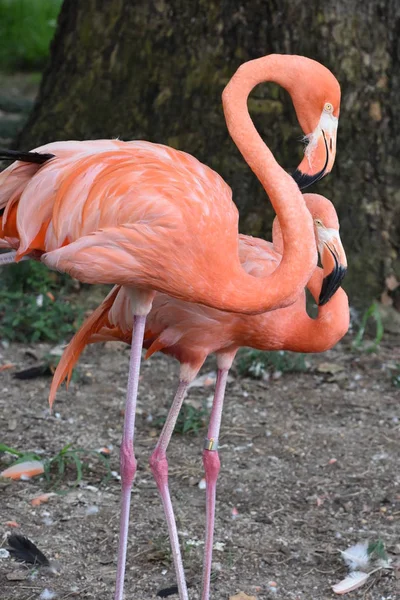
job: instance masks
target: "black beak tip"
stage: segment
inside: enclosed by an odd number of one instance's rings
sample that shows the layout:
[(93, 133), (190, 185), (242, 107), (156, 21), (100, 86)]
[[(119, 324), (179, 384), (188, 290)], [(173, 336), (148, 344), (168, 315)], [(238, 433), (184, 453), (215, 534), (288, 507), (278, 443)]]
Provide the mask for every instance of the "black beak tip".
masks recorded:
[(322, 131), (325, 147), (326, 155), (325, 159), (325, 163), (322, 169), (318, 172), (312, 175), (310, 175), (303, 173), (298, 169), (292, 174), (292, 176), (299, 188), (301, 190), (305, 189), (313, 184), (323, 178), (326, 172), (327, 167), (329, 159), (329, 155), (328, 146), (326, 138), (324, 131)]
[(292, 177), (297, 184), (300, 190), (303, 190), (307, 188), (318, 181), (323, 177), (325, 173), (325, 169), (323, 169), (314, 175), (310, 175), (303, 173), (298, 169), (297, 169), (292, 173)]
[(329, 301), (334, 295), (340, 286), (344, 278), (348, 268), (338, 265), (329, 275), (325, 277), (323, 281), (319, 298), (318, 302), (318, 306), (322, 306), (328, 303)]

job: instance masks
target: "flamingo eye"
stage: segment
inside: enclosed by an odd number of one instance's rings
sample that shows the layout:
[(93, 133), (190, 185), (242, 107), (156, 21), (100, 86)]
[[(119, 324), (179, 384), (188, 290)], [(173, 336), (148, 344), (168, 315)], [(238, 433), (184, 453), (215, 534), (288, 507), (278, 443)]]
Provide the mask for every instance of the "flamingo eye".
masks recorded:
[(325, 103), (324, 107), (324, 111), (329, 112), (327, 113), (331, 113), (333, 110), (333, 105), (330, 103)]
[(314, 222), (317, 227), (323, 227), (323, 224), (321, 220), (319, 219), (315, 219)]

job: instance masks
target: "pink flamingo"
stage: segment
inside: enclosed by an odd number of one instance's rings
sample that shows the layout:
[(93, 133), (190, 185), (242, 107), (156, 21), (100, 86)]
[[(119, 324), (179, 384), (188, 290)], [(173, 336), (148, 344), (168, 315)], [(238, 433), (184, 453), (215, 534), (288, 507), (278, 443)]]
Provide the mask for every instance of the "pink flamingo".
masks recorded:
[(300, 295), (314, 268), (316, 256), (313, 240), (313, 222), (296, 183), (278, 164), (256, 131), (247, 109), (247, 96), (259, 82), (273, 81), (285, 87), (290, 94), (301, 126), (309, 141), (304, 158), (295, 177), (303, 186), (331, 171), (336, 151), (336, 137), (340, 100), (340, 86), (330, 71), (315, 61), (299, 56), (272, 55), (243, 64), (223, 91), (223, 104), (228, 129), (239, 150), (264, 187), (281, 222), (285, 249), (282, 260), (274, 271), (260, 278), (250, 275), (242, 268), (239, 258), (238, 213), (231, 199), (231, 190), (216, 173), (189, 155), (164, 146), (139, 141), (127, 142), (104, 140), (85, 142), (58, 142), (46, 145), (31, 153), (1, 153), (0, 157), (20, 159), (0, 175), (0, 209), (4, 208), (1, 237), (17, 251), (16, 260), (33, 253), (50, 267), (66, 272), (86, 283), (116, 283), (124, 286), (131, 299), (134, 324), (123, 437), (121, 449), (122, 505), (115, 600), (122, 600), (125, 567), (131, 488), (136, 469), (133, 447), (134, 423), (141, 350), (146, 320), (156, 291), (184, 300), (220, 309), (251, 314), (289, 305)]
[[(191, 304), (157, 293), (147, 319), (144, 346), (148, 348), (147, 357), (158, 351), (178, 359), (181, 365), (179, 386), (166, 422), (149, 462), (161, 496), (168, 526), (179, 589), (185, 590), (185, 581), (176, 525), (168, 485), (168, 473), (167, 448), (188, 387), (210, 353), (217, 353), (218, 371), (216, 388), (208, 432), (203, 452), (203, 459), (207, 486), (206, 497), (206, 534), (204, 560), (202, 598), (209, 599), (217, 476), (219, 472), (218, 440), (227, 375), (239, 347), (246, 346), (263, 350), (288, 350), (300, 352), (322, 352), (332, 347), (347, 331), (349, 323), (349, 308), (346, 294), (339, 286), (346, 270), (346, 259), (338, 231), (339, 226), (335, 210), (330, 201), (317, 194), (306, 194), (304, 198), (314, 220), (316, 231), (316, 239), (324, 270), (316, 268), (307, 286), (319, 305), (317, 319), (311, 319), (305, 310), (305, 292), (289, 307), (253, 316), (229, 313), (195, 304)], [(50, 392), (50, 405), (54, 400), (56, 392), (63, 379), (71, 376), (73, 367), (87, 344), (110, 340), (122, 340), (130, 344), (133, 326), (131, 301), (123, 286), (116, 286), (75, 335), (66, 349), (56, 370)], [(278, 266), (283, 250), (283, 242), (279, 223), (275, 219), (273, 231), (274, 246), (261, 239), (240, 236), (240, 257), (243, 267), (255, 276), (261, 277)], [(334, 282), (334, 295), (328, 300), (324, 275)]]

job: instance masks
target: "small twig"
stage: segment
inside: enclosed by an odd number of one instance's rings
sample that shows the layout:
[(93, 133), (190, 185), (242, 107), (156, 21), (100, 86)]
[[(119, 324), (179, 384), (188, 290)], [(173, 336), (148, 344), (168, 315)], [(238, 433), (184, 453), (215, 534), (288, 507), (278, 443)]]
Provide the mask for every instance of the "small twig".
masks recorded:
[(80, 590), (72, 591), (71, 591), (67, 594), (61, 598), (61, 600), (65, 600), (65, 599), (70, 597), (73, 595), (79, 595), (83, 592), (91, 587), (91, 585), (88, 585)]
[(39, 420), (48, 420), (50, 417), (50, 415), (45, 417), (42, 417), (28, 413), (25, 413), (24, 416), (30, 419)]
[[(35, 590), (36, 591), (41, 591), (42, 589), (41, 587), (23, 586), (18, 586), (18, 590), (25, 589), (31, 591)], [(5, 587), (9, 587), (15, 589), (15, 584), (8, 585), (10, 584), (4, 583)]]
[(99, 542), (99, 547), (103, 546), (103, 544), (104, 544), (109, 540), (109, 536), (105, 537), (102, 541)]
[(152, 547), (139, 552), (135, 554), (131, 557), (130, 556), (130, 560), (135, 558), (139, 556), (144, 554), (149, 553), (149, 552), (154, 550), (154, 548)]
[(393, 440), (395, 439), (390, 438), (384, 434), (383, 433), (383, 437), (388, 441), (392, 443), (397, 444), (398, 442), (398, 440)]
[[(375, 573), (386, 569), (393, 569), (393, 567), (388, 566), (386, 567), (378, 567), (369, 573), (369, 577), (370, 576)], [(367, 593), (375, 584), (377, 580), (378, 579), (374, 578), (367, 587), (364, 592), (364, 598)]]
[(273, 515), (279, 512), (280, 512), (286, 508), (283, 506), (280, 507), (280, 508), (273, 511), (267, 514), (268, 519), (269, 518)]
[(367, 574), (369, 575), (369, 576), (379, 571), (386, 570), (392, 570), (395, 568), (389, 565), (385, 565), (387, 566), (380, 566), (376, 568)]
[(324, 571), (317, 568), (315, 568), (315, 572), (316, 571), (319, 573), (326, 574), (330, 574), (332, 575), (336, 573), (338, 571), (334, 570)]

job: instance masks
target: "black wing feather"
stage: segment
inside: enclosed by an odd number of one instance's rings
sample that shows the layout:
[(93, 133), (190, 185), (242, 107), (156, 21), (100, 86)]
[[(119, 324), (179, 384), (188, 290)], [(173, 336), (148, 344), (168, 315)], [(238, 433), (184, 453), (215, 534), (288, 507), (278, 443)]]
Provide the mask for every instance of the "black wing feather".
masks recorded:
[(162, 589), (157, 592), (157, 596), (164, 598), (165, 598), (171, 595), (178, 594), (178, 587), (176, 586), (170, 586), (172, 587)]
[(14, 378), (22, 380), (26, 380), (36, 378), (42, 376), (50, 376), (54, 374), (48, 364), (41, 364), (39, 365), (30, 367), (21, 371), (19, 371), (13, 374)]
[(14, 161), (18, 160), (20, 161), (38, 164), (42, 164), (55, 157), (55, 155), (51, 154), (42, 153), (34, 152), (28, 152), (8, 150), (0, 148), (0, 160), (7, 160)]
[(18, 534), (12, 534), (7, 540), (9, 547), (8, 549), (11, 555), (18, 561), (43, 566), (49, 566), (49, 561), (45, 555), (37, 548), (35, 544), (26, 537)]

